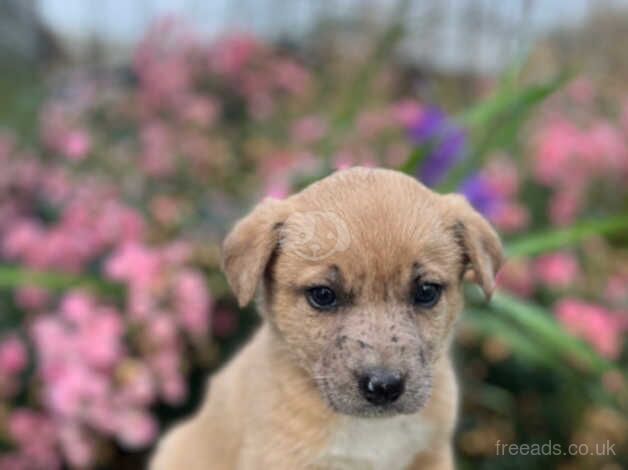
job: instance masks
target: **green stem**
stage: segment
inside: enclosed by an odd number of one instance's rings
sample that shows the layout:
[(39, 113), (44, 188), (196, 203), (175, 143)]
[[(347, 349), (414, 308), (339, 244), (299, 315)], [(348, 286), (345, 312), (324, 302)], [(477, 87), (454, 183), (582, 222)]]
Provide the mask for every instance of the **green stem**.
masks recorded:
[(324, 173), (331, 172), (331, 165), (330, 158), (338, 140), (347, 130), (366, 99), (372, 83), (375, 78), (382, 64), (386, 60), (405, 32), (404, 24), (413, 0), (398, 0), (391, 22), (377, 42), (369, 58), (357, 73), (351, 84), (346, 99), (333, 119), (330, 133), (321, 145), (320, 153), (325, 158), (325, 166)]
[(494, 311), (495, 315), (500, 315), (508, 317), (516, 323), (523, 327), (546, 345), (566, 358), (574, 359), (576, 363), (581, 364), (600, 374), (615, 368), (614, 364), (602, 357), (587, 344), (566, 332), (555, 320), (553, 316), (539, 306), (517, 299), (499, 291), (494, 295), (490, 305), (485, 308)]
[(612, 217), (598, 220), (593, 220), (577, 223), (564, 229), (552, 230), (526, 236), (508, 243), (506, 247), (506, 253), (509, 257), (532, 256), (545, 252), (570, 246), (582, 240), (595, 235), (609, 235), (628, 231), (628, 213)]
[(47, 271), (37, 271), (17, 266), (9, 265), (0, 265), (0, 288), (14, 288), (31, 285), (54, 291), (61, 291), (78, 287), (96, 291), (104, 294), (121, 295), (123, 290), (121, 285), (92, 276), (86, 275), (74, 275), (66, 273)]

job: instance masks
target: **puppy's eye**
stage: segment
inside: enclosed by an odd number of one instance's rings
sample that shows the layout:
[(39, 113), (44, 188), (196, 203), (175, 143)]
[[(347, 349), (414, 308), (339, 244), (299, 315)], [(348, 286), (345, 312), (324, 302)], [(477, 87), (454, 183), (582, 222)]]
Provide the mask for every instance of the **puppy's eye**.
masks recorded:
[(433, 283), (419, 283), (416, 287), (414, 294), (413, 301), (415, 305), (425, 308), (430, 308), (436, 305), (440, 298), (443, 288), (441, 285)]
[(337, 298), (335, 292), (331, 288), (324, 286), (316, 286), (311, 288), (306, 291), (306, 297), (309, 303), (313, 308), (321, 310), (329, 309), (335, 307)]

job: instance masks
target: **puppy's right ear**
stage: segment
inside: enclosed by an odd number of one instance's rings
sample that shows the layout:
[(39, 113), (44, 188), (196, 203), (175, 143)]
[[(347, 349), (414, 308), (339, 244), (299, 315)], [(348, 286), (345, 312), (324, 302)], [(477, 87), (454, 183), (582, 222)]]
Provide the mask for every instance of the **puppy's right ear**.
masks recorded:
[(225, 273), (229, 284), (236, 296), (241, 307), (247, 305), (253, 298), (266, 266), (279, 242), (279, 230), (287, 213), (285, 202), (272, 199), (266, 199), (256, 206), (251, 213), (237, 223), (224, 240), (222, 251), (222, 267)]

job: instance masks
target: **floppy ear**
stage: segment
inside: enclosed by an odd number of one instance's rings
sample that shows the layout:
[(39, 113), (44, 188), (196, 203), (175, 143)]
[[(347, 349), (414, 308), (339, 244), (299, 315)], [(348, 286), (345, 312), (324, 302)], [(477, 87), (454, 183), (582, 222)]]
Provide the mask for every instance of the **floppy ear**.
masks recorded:
[(222, 251), (222, 267), (226, 275), (228, 282), (236, 296), (241, 307), (247, 305), (253, 298), (266, 266), (279, 241), (279, 230), (286, 212), (284, 202), (272, 199), (266, 199), (256, 206), (251, 213), (237, 223), (224, 240)]
[(483, 290), (488, 301), (495, 288), (495, 278), (504, 261), (504, 255), (502, 246), (499, 236), (486, 219), (477, 212), (468, 202), (464, 196), (458, 195), (445, 195), (453, 223), (452, 228), (457, 241), (463, 251), (463, 275), (466, 279), (477, 283)]

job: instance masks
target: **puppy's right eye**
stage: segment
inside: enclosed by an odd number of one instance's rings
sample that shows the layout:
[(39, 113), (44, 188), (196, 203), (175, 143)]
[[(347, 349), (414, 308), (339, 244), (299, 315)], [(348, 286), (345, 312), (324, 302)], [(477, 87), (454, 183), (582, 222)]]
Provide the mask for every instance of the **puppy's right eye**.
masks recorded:
[(336, 306), (337, 300), (335, 292), (331, 288), (324, 286), (316, 286), (311, 288), (306, 291), (306, 297), (310, 305), (314, 308), (320, 310), (325, 310), (333, 308)]

